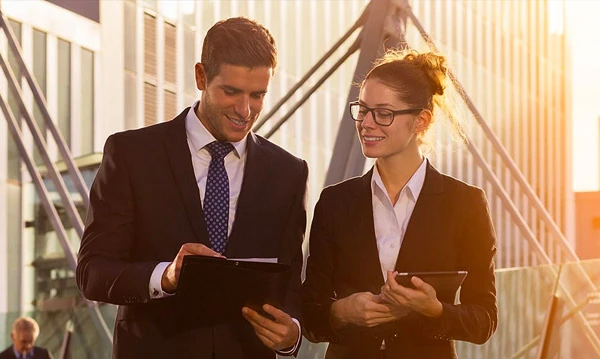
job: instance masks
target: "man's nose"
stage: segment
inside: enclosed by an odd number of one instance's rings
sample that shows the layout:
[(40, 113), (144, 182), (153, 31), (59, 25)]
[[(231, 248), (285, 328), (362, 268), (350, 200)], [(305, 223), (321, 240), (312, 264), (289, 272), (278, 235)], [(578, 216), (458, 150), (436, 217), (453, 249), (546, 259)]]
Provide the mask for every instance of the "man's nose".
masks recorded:
[(235, 112), (243, 119), (248, 119), (250, 116), (251, 111), (250, 108), (250, 101), (248, 96), (241, 96), (236, 103), (235, 108)]

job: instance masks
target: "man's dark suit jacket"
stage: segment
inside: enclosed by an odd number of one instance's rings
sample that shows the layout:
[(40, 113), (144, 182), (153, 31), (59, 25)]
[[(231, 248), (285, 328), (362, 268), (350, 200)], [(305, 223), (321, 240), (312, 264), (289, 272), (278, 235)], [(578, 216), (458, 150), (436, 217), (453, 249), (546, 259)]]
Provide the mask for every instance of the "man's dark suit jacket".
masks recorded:
[[(107, 139), (102, 162), (90, 192), (90, 206), (80, 250), (76, 275), (78, 287), (87, 299), (119, 305), (114, 332), (113, 359), (175, 357), (198, 358), (274, 358), (276, 354), (262, 344), (247, 321), (211, 326), (203, 326), (194, 330), (181, 332), (175, 319), (175, 297), (151, 300), (149, 296), (149, 282), (152, 271), (159, 262), (172, 261), (184, 243), (198, 242), (210, 247), (205, 221), (186, 136), (185, 120), (189, 107), (173, 120), (146, 128), (114, 134)], [(289, 287), (284, 310), (293, 317), (301, 319), (301, 311), (298, 290), (303, 259), (301, 247), (306, 225), (305, 195), (308, 172), (306, 163), (263, 138), (250, 133), (248, 137), (245, 171), (234, 223), (224, 256), (234, 258), (268, 257), (292, 265), (292, 279)]]
[[(33, 359), (50, 359), (54, 358), (52, 356), (47, 349), (40, 347), (34, 346)], [(0, 354), (0, 359), (16, 359), (15, 354), (14, 356), (13, 344), (6, 349), (2, 352)]]
[[(454, 293), (436, 293), (443, 306), (442, 318), (433, 320), (413, 312), (398, 321), (368, 329), (350, 325), (334, 331), (329, 322), (331, 305), (334, 301), (358, 292), (380, 293), (384, 282), (379, 260), (374, 227), (371, 188), (372, 169), (365, 175), (324, 189), (315, 210), (310, 237), (310, 256), (307, 263), (306, 279), (303, 285), (304, 319), (303, 328), (309, 340), (330, 342), (325, 358), (457, 358), (453, 340), (463, 340), (481, 344), (489, 339), (497, 326), (497, 309), (493, 258), (496, 251), (495, 236), (484, 192), (450, 177), (441, 174), (428, 164), (424, 184), (407, 227), (395, 269), (400, 272), (465, 270), (469, 272), (460, 292), (460, 305), (454, 305)], [(381, 340), (385, 338), (386, 352), (380, 353)]]

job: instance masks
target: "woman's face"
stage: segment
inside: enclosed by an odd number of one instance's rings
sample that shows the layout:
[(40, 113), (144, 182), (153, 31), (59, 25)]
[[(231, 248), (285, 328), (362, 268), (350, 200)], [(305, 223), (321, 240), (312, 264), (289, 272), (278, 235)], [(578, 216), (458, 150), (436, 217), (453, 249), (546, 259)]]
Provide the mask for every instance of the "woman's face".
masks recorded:
[(397, 92), (377, 79), (369, 79), (362, 85), (359, 96), (359, 103), (365, 107), (361, 107), (361, 111), (365, 116), (363, 120), (355, 122), (363, 153), (368, 158), (388, 158), (397, 157), (408, 151), (418, 151), (417, 133), (423, 130), (420, 113), (400, 114), (394, 115), (391, 125), (383, 126), (376, 123), (372, 115), (378, 111), (367, 111), (367, 108), (374, 109), (385, 109), (395, 111), (409, 109), (408, 105), (399, 99)]

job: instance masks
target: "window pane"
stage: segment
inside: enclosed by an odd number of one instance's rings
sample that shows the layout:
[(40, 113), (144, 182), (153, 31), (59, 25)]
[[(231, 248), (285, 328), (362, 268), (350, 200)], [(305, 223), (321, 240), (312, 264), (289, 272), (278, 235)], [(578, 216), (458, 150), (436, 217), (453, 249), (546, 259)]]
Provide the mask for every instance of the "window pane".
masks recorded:
[(194, 94), (194, 96), (196, 92), (195, 72), (194, 67), (196, 62), (195, 53), (195, 40), (196, 32), (191, 28), (185, 27), (183, 31), (183, 55), (184, 59), (183, 63), (184, 67), (183, 71), (184, 73), (184, 91), (188, 94)]
[[(46, 96), (47, 78), (46, 64), (47, 62), (47, 46), (46, 40), (47, 36), (45, 32), (33, 29), (33, 75), (44, 97)], [(36, 103), (34, 106), (34, 111), (33, 115), (42, 135), (42, 139), (46, 140), (46, 126), (39, 107)], [(36, 146), (34, 153), (34, 157), (35, 163), (39, 165), (43, 163), (41, 156)]]
[(69, 42), (59, 39), (58, 42), (58, 119), (58, 126), (60, 131), (67, 146), (71, 147), (71, 122), (70, 118), (71, 112), (71, 90), (70, 86), (71, 78), (71, 45)]
[(144, 70), (145, 74), (151, 76), (155, 78), (157, 75), (157, 57), (156, 50), (157, 52), (156, 39), (156, 18), (149, 14), (145, 13), (144, 16)]
[(144, 126), (148, 126), (157, 123), (157, 91), (156, 86), (146, 82), (144, 84)]
[(124, 56), (125, 69), (132, 71), (136, 71), (136, 49), (137, 27), (136, 6), (134, 2), (125, 2), (124, 5)]
[(166, 90), (164, 92), (164, 121), (167, 121), (173, 118), (177, 115), (177, 99), (176, 94), (170, 91)]
[(138, 127), (137, 112), (137, 77), (135, 74), (125, 70), (125, 102), (126, 106), (124, 106), (125, 126), (126, 129), (133, 129)]
[(94, 54), (92, 51), (82, 48), (81, 59), (81, 91), (81, 134), (82, 138), (81, 145), (82, 154), (87, 154), (92, 153), (94, 148), (93, 144), (94, 126)]
[[(10, 131), (7, 131), (8, 141), (7, 140), (8, 154), (7, 169), (8, 179), (18, 181), (21, 179), (20, 166), (21, 161), (17, 146)], [(18, 102), (12, 91), (8, 90), (7, 100), (10, 108), (17, 122), (19, 127), (21, 127), (21, 118)], [(16, 71), (18, 68), (17, 61), (11, 50), (8, 54), (8, 63), (20, 84), (20, 72)], [(17, 41), (21, 44), (21, 23), (9, 19), (9, 25), (11, 26)]]
[(177, 55), (176, 57), (176, 27), (166, 22), (164, 25), (164, 79), (167, 83), (175, 85), (176, 81)]

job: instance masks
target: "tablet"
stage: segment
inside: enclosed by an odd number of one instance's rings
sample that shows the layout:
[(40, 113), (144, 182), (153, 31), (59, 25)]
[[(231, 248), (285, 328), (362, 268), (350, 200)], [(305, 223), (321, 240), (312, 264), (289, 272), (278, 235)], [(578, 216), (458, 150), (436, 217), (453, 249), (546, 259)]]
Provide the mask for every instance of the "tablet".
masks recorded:
[(437, 293), (442, 292), (451, 292), (455, 293), (466, 277), (468, 273), (467, 271), (441, 271), (437, 272), (413, 272), (397, 273), (396, 280), (400, 285), (415, 289), (410, 279), (414, 276), (418, 277), (427, 283), (433, 286)]

